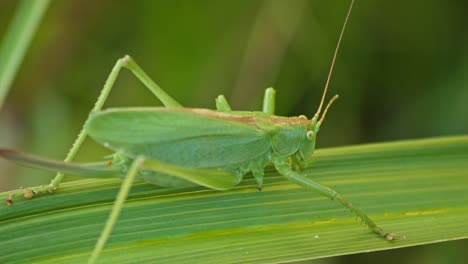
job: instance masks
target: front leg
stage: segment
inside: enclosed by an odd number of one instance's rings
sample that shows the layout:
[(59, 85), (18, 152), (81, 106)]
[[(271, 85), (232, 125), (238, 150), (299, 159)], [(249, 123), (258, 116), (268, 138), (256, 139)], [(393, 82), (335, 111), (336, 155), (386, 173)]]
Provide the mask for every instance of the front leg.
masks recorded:
[(405, 239), (405, 236), (398, 234), (384, 231), (383, 229), (379, 227), (363, 212), (358, 208), (354, 206), (348, 201), (340, 194), (334, 190), (328, 187), (316, 182), (309, 179), (300, 173), (292, 170), (291, 166), (287, 160), (283, 157), (277, 155), (273, 155), (272, 160), (274, 165), (278, 172), (284, 176), (289, 180), (297, 184), (306, 189), (320, 194), (332, 200), (335, 200), (339, 202), (357, 216), (375, 233), (387, 240), (396, 240)]

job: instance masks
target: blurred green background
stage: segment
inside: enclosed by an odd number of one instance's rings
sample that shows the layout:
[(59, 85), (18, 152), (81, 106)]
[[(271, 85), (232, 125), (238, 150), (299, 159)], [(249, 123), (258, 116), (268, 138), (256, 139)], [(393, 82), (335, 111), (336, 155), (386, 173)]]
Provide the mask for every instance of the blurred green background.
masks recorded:
[[(70, 1), (52, 1), (27, 54), (0, 114), (0, 146), (19, 149), (50, 157), (62, 159), (79, 131), (114, 63), (125, 54), (130, 54), (159, 85), (186, 107), (214, 108), (214, 97), (225, 94), (235, 110), (260, 110), (264, 88), (272, 86), (277, 89), (277, 115), (312, 115), (317, 108), (337, 40), (349, 3), (343, 0), (199, 1), (154, 1), (150, 0), (128, 1)], [(341, 47), (329, 93), (339, 93), (341, 97), (331, 110), (318, 138), (318, 148), (373, 142), (462, 134), (468, 134), (468, 1), (420, 0), (409, 1), (357, 0)], [(406, 249), (325, 259), (309, 263), (356, 263), (360, 262), (401, 263), (468, 263), (467, 240)], [(106, 106), (161, 105), (133, 75), (123, 69)], [(23, 168), (0, 160), (0, 191), (47, 183), (52, 175)], [(0, 36), (4, 35), (15, 12), (18, 1), (0, 1)], [(97, 160), (108, 153), (101, 147), (88, 140), (76, 160)]]

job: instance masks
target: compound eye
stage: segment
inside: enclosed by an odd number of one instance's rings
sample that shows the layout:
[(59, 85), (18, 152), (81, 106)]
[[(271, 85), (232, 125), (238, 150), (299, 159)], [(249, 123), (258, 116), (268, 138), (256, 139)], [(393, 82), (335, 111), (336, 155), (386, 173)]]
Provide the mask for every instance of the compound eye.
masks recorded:
[(314, 136), (314, 132), (310, 130), (308, 131), (307, 131), (306, 135), (308, 140), (311, 141), (312, 140)]

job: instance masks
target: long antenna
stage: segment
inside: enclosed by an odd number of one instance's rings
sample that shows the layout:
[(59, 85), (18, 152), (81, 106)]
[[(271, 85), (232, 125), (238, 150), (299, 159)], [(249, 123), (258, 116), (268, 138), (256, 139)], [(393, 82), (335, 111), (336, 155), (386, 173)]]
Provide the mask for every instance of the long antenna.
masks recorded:
[(354, 4), (354, 0), (351, 0), (351, 3), (347, 14), (340, 34), (334, 54), (329, 72), (320, 104), (318, 109), (312, 120), (318, 121), (317, 120), (318, 118), (322, 108), (326, 95), (330, 81), (334, 67), (334, 66), (336, 59), (340, 46), (342, 38), (344, 34), (345, 29), (352, 10), (352, 8)]
[(338, 95), (337, 93), (329, 102), (325, 108), (325, 109), (322, 116), (318, 122), (317, 121), (317, 126), (320, 127), (320, 126), (324, 120), (328, 111), (328, 110), (335, 100), (337, 100), (339, 96)]

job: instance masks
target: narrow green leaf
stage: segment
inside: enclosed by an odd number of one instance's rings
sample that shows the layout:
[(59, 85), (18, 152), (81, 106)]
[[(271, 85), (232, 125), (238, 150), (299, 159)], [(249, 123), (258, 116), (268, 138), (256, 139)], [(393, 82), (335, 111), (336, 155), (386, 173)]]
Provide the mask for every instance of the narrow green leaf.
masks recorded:
[(14, 18), (3, 40), (3, 42), (0, 48), (0, 108), (2, 106), (10, 86), (13, 81), (25, 54), (29, 46), (43, 15), (48, 7), (50, 0), (22, 0), (19, 4)]
[[(141, 262), (154, 263), (274, 263), (388, 249), (467, 238), (468, 230), (468, 136), (460, 136), (364, 145), (317, 150), (315, 164), (306, 170), (306, 174), (340, 192), (384, 228), (405, 234), (408, 238), (403, 241), (388, 242), (378, 237), (357, 222), (351, 214), (336, 202), (306, 191), (286, 181), (272, 169), (268, 169), (263, 192), (257, 191), (254, 180), (250, 178), (231, 191), (214, 191), (201, 188), (169, 189), (158, 188), (146, 183), (137, 183), (133, 188), (121, 216), (99, 261), (103, 263)], [(120, 184), (119, 180), (83, 180), (65, 184), (56, 194), (40, 196), (30, 201), (18, 199), (13, 206), (0, 205), (0, 262), (71, 263), (85, 263), (102, 229)], [(6, 199), (7, 193), (0, 195)]]

